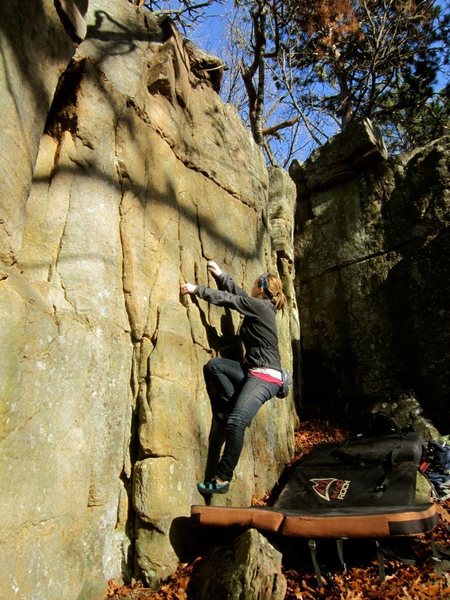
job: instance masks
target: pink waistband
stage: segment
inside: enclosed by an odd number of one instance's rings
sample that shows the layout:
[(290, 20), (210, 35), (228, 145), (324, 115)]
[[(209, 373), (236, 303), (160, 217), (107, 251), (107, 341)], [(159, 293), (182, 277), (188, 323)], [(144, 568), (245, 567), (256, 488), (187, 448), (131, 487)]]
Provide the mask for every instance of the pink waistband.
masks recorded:
[(253, 376), (263, 380), (270, 383), (274, 383), (278, 385), (281, 385), (281, 380), (270, 375), (269, 374), (251, 370), (249, 370), (249, 374)]

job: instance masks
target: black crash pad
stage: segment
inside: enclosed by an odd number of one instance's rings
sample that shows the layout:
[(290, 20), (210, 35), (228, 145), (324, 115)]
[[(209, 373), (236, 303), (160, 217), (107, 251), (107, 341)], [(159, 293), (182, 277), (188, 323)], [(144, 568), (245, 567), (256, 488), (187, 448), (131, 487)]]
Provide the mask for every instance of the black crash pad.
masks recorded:
[(423, 445), (421, 434), (410, 432), (405, 435), (391, 435), (372, 438), (354, 438), (341, 443), (325, 443), (319, 445), (297, 463), (273, 507), (221, 507), (196, 505), (191, 507), (191, 518), (200, 525), (253, 527), (285, 536), (312, 538), (351, 538), (403, 536), (414, 535), (431, 531), (439, 519), (436, 505), (432, 502), (416, 505), (416, 478)]

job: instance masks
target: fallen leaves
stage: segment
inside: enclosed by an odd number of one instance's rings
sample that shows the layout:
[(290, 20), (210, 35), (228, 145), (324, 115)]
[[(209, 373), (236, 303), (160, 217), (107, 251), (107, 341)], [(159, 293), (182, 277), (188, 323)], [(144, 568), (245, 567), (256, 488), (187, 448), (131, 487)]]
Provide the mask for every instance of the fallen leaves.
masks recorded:
[(180, 565), (176, 572), (163, 584), (157, 590), (153, 590), (145, 587), (141, 582), (137, 582), (129, 586), (122, 586), (117, 584), (112, 580), (109, 581), (109, 587), (107, 595), (107, 599), (118, 600), (188, 600), (187, 588), (193, 571), (200, 558), (198, 558), (191, 563)]
[(450, 597), (450, 588), (445, 578), (434, 572), (431, 567), (406, 567), (397, 561), (386, 561), (386, 568), (392, 571), (385, 581), (380, 581), (377, 564), (372, 564), (367, 567), (355, 567), (345, 573), (332, 575), (326, 587), (318, 588), (314, 584), (314, 578), (312, 574), (307, 575), (292, 571), (285, 572), (288, 582), (288, 589), (285, 600), (366, 600), (374, 599), (393, 600), (442, 600)]
[(348, 432), (341, 428), (330, 425), (327, 421), (310, 420), (302, 423), (295, 432), (295, 452), (290, 464), (294, 463), (299, 460), (302, 456), (309, 453), (317, 444), (327, 442), (338, 441), (343, 441), (348, 437)]

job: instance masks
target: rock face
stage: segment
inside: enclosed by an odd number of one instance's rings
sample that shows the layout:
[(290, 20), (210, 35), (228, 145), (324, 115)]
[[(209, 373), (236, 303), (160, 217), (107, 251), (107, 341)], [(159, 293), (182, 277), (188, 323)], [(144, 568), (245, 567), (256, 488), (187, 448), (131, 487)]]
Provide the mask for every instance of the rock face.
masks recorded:
[(408, 155), (387, 159), (384, 146), (371, 123), (365, 122), (332, 140), (303, 165), (292, 164), (291, 173), (297, 184), (298, 199), (296, 217), (295, 251), (299, 310), (302, 327), (302, 350), (305, 404), (310, 407), (322, 407), (330, 414), (356, 416), (370, 404), (400, 407), (408, 397), (417, 413), (417, 403), (444, 434), (450, 429), (449, 385), (450, 365), (449, 344), (450, 326), (448, 308), (450, 298), (448, 265), (449, 245), (449, 139), (443, 139)]
[[(86, 2), (38, 2), (2, 4), (2, 115), (6, 115), (0, 138), (2, 167), (2, 243), (0, 293), (2, 348), (0, 360), (3, 417), (0, 444), (0, 537), (2, 589), (12, 598), (103, 599), (108, 580), (129, 573), (155, 585), (177, 567), (173, 521), (190, 513), (190, 504), (202, 502), (194, 484), (205, 476), (212, 414), (203, 379), (202, 367), (211, 356), (235, 351), (239, 316), (178, 296), (181, 281), (213, 282), (206, 272), (206, 259), (214, 259), (246, 288), (262, 270), (279, 268), (290, 297), (290, 310), (280, 321), (283, 363), (290, 367), (299, 334), (293, 299), (293, 247), (279, 238), (281, 229), (291, 241), (295, 188), (286, 173), (276, 173), (277, 193), (273, 193), (262, 155), (231, 106), (224, 105), (213, 89), (217, 82), (200, 76), (209, 56), (196, 53), (195, 73), (189, 68), (192, 51), (168, 21), (158, 22), (148, 13), (116, 0), (90, 2), (84, 25)], [(245, 448), (226, 502), (244, 505), (273, 486), (293, 449), (296, 414), (293, 397), (266, 403), (247, 433)], [(278, 225), (269, 225), (270, 206), (276, 206)], [(86, 39), (76, 47), (71, 40), (82, 37), (86, 29)]]

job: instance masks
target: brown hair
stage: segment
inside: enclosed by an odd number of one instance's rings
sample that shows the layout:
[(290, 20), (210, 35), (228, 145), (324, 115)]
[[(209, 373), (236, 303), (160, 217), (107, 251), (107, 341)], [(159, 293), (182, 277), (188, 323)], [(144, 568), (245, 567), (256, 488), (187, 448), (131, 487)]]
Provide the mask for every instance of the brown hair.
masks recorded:
[(263, 288), (267, 297), (271, 300), (277, 310), (284, 310), (286, 306), (287, 302), (285, 294), (283, 292), (282, 283), (279, 277), (275, 275), (268, 273), (264, 273), (259, 277), (258, 281), (259, 287)]

